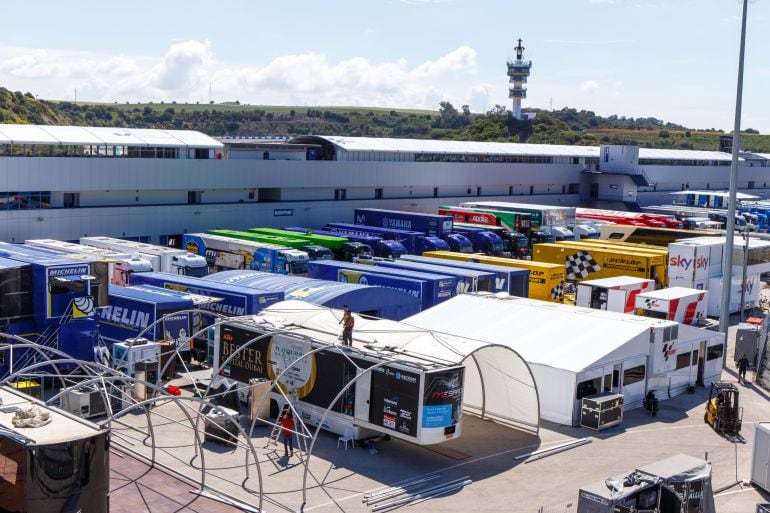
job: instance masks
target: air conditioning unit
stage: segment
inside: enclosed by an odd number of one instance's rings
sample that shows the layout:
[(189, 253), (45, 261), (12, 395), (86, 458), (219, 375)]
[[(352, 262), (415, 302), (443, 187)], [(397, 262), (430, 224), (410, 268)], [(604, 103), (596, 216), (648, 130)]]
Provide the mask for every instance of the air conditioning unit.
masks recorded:
[(72, 389), (64, 390), (61, 399), (61, 409), (82, 418), (90, 418), (105, 415), (107, 412), (104, 395), (102, 390), (96, 387), (85, 387), (81, 389)]

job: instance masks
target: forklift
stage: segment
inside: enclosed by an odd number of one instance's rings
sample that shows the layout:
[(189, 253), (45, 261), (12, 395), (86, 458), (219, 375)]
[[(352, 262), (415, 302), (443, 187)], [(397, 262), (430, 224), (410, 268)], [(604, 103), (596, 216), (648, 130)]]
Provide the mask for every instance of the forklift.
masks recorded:
[(740, 432), (742, 420), (742, 410), (739, 406), (739, 391), (735, 384), (721, 381), (712, 383), (704, 417), (705, 422), (710, 425), (717, 432), (721, 434), (732, 435), (736, 435)]

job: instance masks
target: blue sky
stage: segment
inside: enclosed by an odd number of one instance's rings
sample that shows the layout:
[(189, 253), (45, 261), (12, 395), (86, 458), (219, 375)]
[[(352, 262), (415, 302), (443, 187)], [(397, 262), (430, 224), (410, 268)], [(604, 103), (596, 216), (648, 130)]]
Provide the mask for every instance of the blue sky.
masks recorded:
[[(51, 99), (72, 99), (77, 88), (77, 100), (114, 102), (161, 101), (209, 101), (239, 100), (243, 103), (277, 105), (354, 105), (437, 109), (439, 101), (447, 100), (458, 106), (467, 104), (478, 113), (499, 104), (509, 105), (505, 61), (514, 55), (515, 40), (521, 36), (533, 65), (525, 107), (587, 109), (602, 115), (649, 116), (694, 127), (731, 129), (733, 124), (741, 5), (740, 0), (545, 0), (541, 1), (445, 0), (340, 0), (279, 2), (136, 0), (132, 3), (71, 1), (63, 2), (28, 0), (18, 23), (5, 23), (0, 38), (0, 85)], [(770, 79), (770, 0), (751, 0), (749, 9), (743, 125), (770, 134), (770, 104), (766, 93)]]

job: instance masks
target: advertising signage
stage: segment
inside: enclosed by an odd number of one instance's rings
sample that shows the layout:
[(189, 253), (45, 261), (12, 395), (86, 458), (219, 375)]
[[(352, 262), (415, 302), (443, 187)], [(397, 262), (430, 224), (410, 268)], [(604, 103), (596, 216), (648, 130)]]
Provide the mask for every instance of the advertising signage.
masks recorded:
[(425, 375), (425, 389), (423, 398), (422, 423), (422, 428), (434, 428), (451, 426), (460, 422), (462, 415), (462, 405), (464, 374), (464, 368), (458, 368), (449, 370), (427, 373)]
[(414, 437), (417, 437), (417, 414), (419, 406), (420, 384), (420, 374), (406, 371), (388, 366), (383, 366), (372, 371), (371, 382), (370, 423)]

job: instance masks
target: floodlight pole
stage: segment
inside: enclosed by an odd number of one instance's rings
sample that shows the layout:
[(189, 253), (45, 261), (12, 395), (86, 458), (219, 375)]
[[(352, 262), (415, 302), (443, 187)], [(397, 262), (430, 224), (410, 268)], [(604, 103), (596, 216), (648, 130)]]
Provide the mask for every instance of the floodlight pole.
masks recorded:
[(740, 134), (742, 99), (747, 9), (748, 0), (743, 0), (742, 18), (736, 98), (735, 119), (733, 134), (732, 156), (730, 178), (725, 248), (723, 259), (723, 281), (721, 301), (719, 330), (725, 335), (723, 355), (723, 368), (727, 366), (727, 352), (726, 348), (730, 314), (729, 310), (732, 279), (732, 268), (736, 206), (737, 188), (738, 160), (740, 145)]

